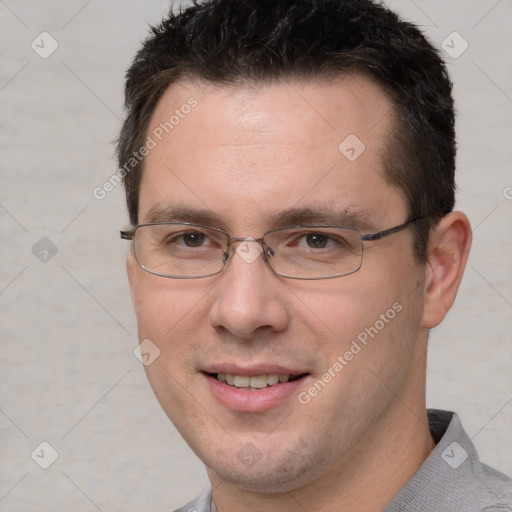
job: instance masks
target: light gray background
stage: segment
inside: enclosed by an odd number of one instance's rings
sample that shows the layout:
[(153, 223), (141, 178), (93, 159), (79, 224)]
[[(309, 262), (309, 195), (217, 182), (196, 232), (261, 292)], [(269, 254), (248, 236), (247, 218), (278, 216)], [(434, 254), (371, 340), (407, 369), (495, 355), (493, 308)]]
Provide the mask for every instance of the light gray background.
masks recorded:
[[(116, 170), (112, 144), (121, 123), (123, 75), (147, 30), (147, 24), (157, 22), (169, 9), (169, 1), (0, 0), (0, 151), (1, 181), (0, 204), (1, 242), (0, 298), (2, 317), (2, 341), (0, 411), (0, 511), (170, 511), (198, 493), (207, 482), (203, 467), (177, 434), (152, 395), (141, 364), (131, 353), (137, 343), (136, 324), (129, 300), (124, 265), (127, 244), (118, 240), (118, 229), (127, 223), (120, 185), (100, 201), (92, 193)], [(459, 58), (446, 57), (455, 85), (458, 114), (458, 208), (467, 212), (474, 228), (474, 245), (459, 297), (444, 324), (431, 333), (428, 379), (428, 405), (458, 411), (484, 462), (512, 474), (511, 316), (512, 312), (512, 189), (511, 160), (512, 77), (512, 0), (430, 1), (388, 0), (388, 5), (422, 26), (437, 47), (455, 30), (470, 46)], [(43, 30), (49, 32), (60, 46), (48, 59), (42, 59), (30, 46)], [(45, 471), (32, 459), (49, 462), (50, 450), (38, 446), (45, 440), (58, 451), (58, 459)], [(33, 246), (44, 236), (51, 240), (58, 252), (45, 255), (45, 242), (34, 255)], [(449, 36), (450, 52), (459, 52), (465, 43), (456, 36)]]

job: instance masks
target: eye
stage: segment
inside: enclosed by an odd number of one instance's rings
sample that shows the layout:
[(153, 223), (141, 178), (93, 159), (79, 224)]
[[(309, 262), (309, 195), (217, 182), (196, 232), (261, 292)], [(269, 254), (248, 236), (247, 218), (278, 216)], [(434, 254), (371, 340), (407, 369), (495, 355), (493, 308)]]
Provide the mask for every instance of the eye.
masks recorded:
[(328, 235), (320, 233), (309, 233), (305, 236), (305, 240), (308, 246), (312, 248), (325, 248), (331, 239)]
[(183, 240), (184, 245), (190, 247), (197, 247), (202, 246), (206, 238), (206, 234), (199, 232), (189, 232), (184, 234), (183, 234), (176, 238)]
[(319, 231), (311, 229), (292, 231), (286, 235), (286, 239), (284, 241), (285, 245), (291, 249), (294, 248), (298, 250), (313, 252), (327, 251), (331, 253), (334, 251), (339, 252), (353, 249), (354, 241), (350, 239), (351, 231), (344, 232), (340, 229), (332, 229), (326, 228), (325, 230)]
[(197, 248), (209, 245), (211, 245), (211, 242), (207, 234), (203, 232), (194, 230), (196, 231), (178, 232), (170, 233), (166, 236), (163, 243), (167, 246), (175, 245), (176, 246), (186, 248)]
[(290, 245), (300, 248), (307, 249), (323, 249), (332, 247), (336, 245), (338, 241), (328, 234), (320, 232), (303, 232), (296, 234), (295, 239)]

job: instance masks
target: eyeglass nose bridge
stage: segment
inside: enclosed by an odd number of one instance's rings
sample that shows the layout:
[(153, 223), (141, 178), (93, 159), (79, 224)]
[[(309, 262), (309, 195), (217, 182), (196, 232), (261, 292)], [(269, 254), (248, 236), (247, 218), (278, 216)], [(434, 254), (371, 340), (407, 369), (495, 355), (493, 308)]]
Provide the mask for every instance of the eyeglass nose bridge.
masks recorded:
[(274, 252), (265, 242), (264, 238), (242, 237), (233, 237), (228, 240), (227, 245), (227, 249), (223, 255), (222, 258), (223, 265), (226, 265), (230, 257), (231, 253), (231, 248), (234, 243), (243, 242), (247, 243), (252, 242), (258, 243), (262, 249), (261, 254), (263, 254), (266, 263), (269, 263), (269, 258), (274, 257)]

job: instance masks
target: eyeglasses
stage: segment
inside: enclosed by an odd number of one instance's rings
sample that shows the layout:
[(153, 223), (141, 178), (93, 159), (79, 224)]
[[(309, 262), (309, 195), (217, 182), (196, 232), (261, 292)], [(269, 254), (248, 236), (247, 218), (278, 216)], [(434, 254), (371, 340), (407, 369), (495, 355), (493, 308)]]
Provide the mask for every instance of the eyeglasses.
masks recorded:
[(345, 276), (356, 272), (362, 267), (363, 253), (363, 242), (378, 240), (396, 233), (418, 222), (427, 220), (423, 217), (377, 233), (362, 234), (357, 228), (325, 225), (298, 226), (279, 228), (267, 232), (260, 238), (231, 238), (229, 234), (222, 229), (191, 223), (158, 223), (142, 224), (129, 231), (120, 231), (121, 239), (133, 240), (133, 250), (136, 259), (141, 268), (152, 274), (168, 278), (191, 279), (208, 277), (220, 273), (230, 259), (232, 245), (237, 242), (243, 242), (244, 249), (237, 249), (237, 253), (249, 262), (255, 260), (255, 253), (246, 244), (253, 242), (259, 244), (257, 256), (261, 253), (274, 273), (285, 278), (308, 280), (327, 279)]

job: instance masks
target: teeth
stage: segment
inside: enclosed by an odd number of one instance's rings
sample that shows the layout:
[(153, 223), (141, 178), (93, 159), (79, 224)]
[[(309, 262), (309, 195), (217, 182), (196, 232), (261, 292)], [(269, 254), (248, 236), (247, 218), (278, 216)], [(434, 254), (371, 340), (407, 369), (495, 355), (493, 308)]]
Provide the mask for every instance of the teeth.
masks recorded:
[(251, 378), (248, 376), (241, 376), (235, 375), (234, 378), (234, 386), (237, 387), (249, 387)]
[(229, 385), (240, 388), (245, 388), (260, 389), (280, 383), (284, 383), (289, 381), (291, 376), (287, 374), (265, 374), (251, 377), (231, 374), (217, 373), (217, 379), (221, 382), (225, 382)]
[(277, 374), (268, 374), (267, 377), (267, 381), (268, 385), (274, 385), (278, 383), (279, 381), (279, 375)]
[(266, 375), (262, 375), (260, 376), (254, 376), (250, 378), (250, 387), (259, 389), (263, 388), (267, 386), (267, 377)]

